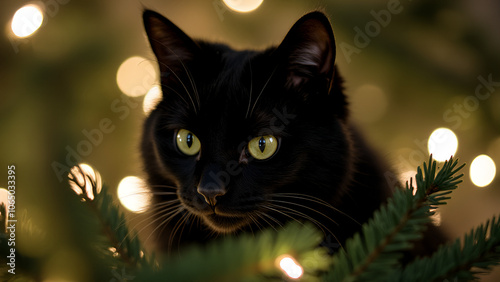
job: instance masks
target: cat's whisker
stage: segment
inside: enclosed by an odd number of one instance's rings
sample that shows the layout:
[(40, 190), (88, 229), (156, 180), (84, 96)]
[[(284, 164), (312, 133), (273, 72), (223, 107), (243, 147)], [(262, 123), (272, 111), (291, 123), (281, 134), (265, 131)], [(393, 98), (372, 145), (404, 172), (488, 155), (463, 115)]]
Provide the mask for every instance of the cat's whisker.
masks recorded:
[[(153, 209), (149, 211), (150, 215), (144, 219), (137, 223), (132, 226), (131, 230), (135, 230), (137, 226), (141, 224), (146, 221), (149, 221), (149, 223), (136, 232), (131, 238), (132, 239), (138, 236), (142, 231), (162, 218), (166, 216), (161, 214), (166, 212), (167, 216), (170, 212), (171, 213), (177, 209), (181, 206), (180, 201), (175, 205), (171, 207), (168, 206), (171, 206), (173, 201), (170, 201), (166, 203), (162, 203), (158, 205)], [(123, 238), (123, 239), (120, 243), (120, 245), (128, 238), (130, 233)], [(154, 220), (150, 221), (149, 220), (153, 218), (155, 218)], [(122, 225), (126, 224), (126, 222), (123, 222)]]
[[(261, 219), (263, 221), (277, 232), (278, 231), (274, 226), (274, 225), (269, 222), (264, 216), (268, 216), (268, 215), (262, 212), (257, 211), (256, 213), (255, 211), (255, 215), (259, 218), (257, 219)], [(279, 222), (275, 221), (281, 228), (282, 226)]]
[(257, 104), (257, 103), (264, 91), (274, 74), (277, 69), (277, 65), (273, 70), (267, 81), (265, 83), (263, 87), (258, 96), (257, 96), (255, 101), (251, 109), (250, 114), (251, 115), (253, 113), (254, 109)]
[[(284, 206), (270, 203), (263, 207), (272, 208), (274, 207), (278, 209), (272, 209), (284, 215), (286, 215), (298, 222), (302, 223), (296, 219), (288, 215), (288, 213), (296, 215), (301, 217), (309, 221), (310, 221), (320, 228), (325, 235), (331, 235), (335, 239), (343, 250), (343, 246), (333, 232), (329, 229), (322, 223), (308, 215), (299, 211), (297, 211), (291, 208)], [(283, 212), (278, 210), (283, 209)]]
[(261, 216), (261, 212), (259, 212), (257, 211), (250, 215), (251, 217), (251, 218), (259, 229), (261, 232), (264, 228), (264, 226), (263, 224), (259, 222), (259, 218), (272, 228), (276, 231), (277, 231), (275, 227), (269, 223), (266, 219)]
[[(166, 206), (172, 205), (177, 202), (181, 202), (177, 199), (172, 199), (174, 200), (165, 201), (161, 203), (157, 203), (149, 206), (150, 208), (144, 213), (148, 216), (140, 222), (136, 224), (131, 229), (135, 229), (136, 226), (148, 219), (153, 217), (158, 214), (157, 213), (153, 214), (151, 214), (155, 212), (162, 209)], [(139, 217), (144, 217), (144, 214), (126, 214), (125, 218), (121, 221), (118, 227), (120, 227), (126, 224), (127, 220), (133, 220)]]
[[(181, 216), (177, 221), (172, 229), (171, 233), (170, 233), (168, 245), (168, 249), (171, 250), (172, 247), (174, 242), (173, 243), (176, 234), (180, 227), (183, 226), (185, 221), (189, 214), (188, 212), (184, 212)], [(162, 229), (163, 231), (163, 228)]]
[(307, 209), (319, 214), (323, 216), (332, 222), (338, 225), (337, 222), (336, 222), (328, 216), (321, 212), (315, 209), (308, 206), (304, 205), (289, 201), (282, 201), (280, 200), (270, 199), (269, 202), (274, 202), (279, 203), (292, 205)]
[(191, 84), (191, 86), (195, 95), (196, 101), (197, 99), (198, 108), (202, 107), (201, 106), (201, 103), (198, 91), (197, 90), (196, 85), (194, 81), (194, 79), (191, 73), (185, 65), (183, 61), (179, 59), (179, 61), (184, 69)]
[(152, 184), (147, 186), (150, 188), (165, 188), (177, 190), (178, 189), (177, 186), (172, 185), (156, 184)]
[(150, 234), (144, 241), (145, 244), (157, 230), (164, 225), (168, 224), (173, 218), (183, 211), (184, 211), (184, 208), (183, 207), (179, 205), (176, 209), (164, 215), (159, 216), (158, 219), (157, 219), (153, 221), (155, 222), (159, 219), (164, 219), (162, 218), (168, 217), (165, 219), (152, 230)]
[[(167, 64), (160, 61), (157, 61), (157, 62), (168, 69), (177, 79), (179, 81), (186, 92), (186, 93), (191, 101), (194, 108), (195, 113), (197, 113), (197, 109), (191, 94), (182, 80), (174, 70), (168, 65)], [(170, 52), (176, 56), (179, 62), (183, 65), (183, 63), (179, 56), (168, 46), (165, 44), (155, 39), (151, 39), (153, 40), (164, 47)]]
[(277, 209), (273, 207), (277, 205), (272, 204), (274, 205), (268, 204), (264, 204), (266, 205), (261, 205), (261, 207), (265, 208), (274, 212), (285, 216), (295, 221), (300, 224), (304, 224), (298, 220), (294, 217), (293, 217), (284, 211), (279, 210), (279, 206), (278, 209)]
[(361, 226), (361, 224), (357, 220), (350, 216), (346, 213), (336, 208), (327, 202), (323, 200), (313, 196), (305, 194), (295, 193), (274, 193), (273, 196), (278, 197), (291, 198), (309, 201), (314, 202), (327, 207), (337, 212), (351, 220), (357, 224)]
[(277, 225), (281, 228), (283, 227), (283, 224), (276, 219), (270, 215), (262, 211), (259, 211), (258, 213), (260, 218), (270, 225), (270, 226), (274, 228), (274, 225), (268, 222), (264, 217), (266, 217)]
[(169, 66), (163, 63), (162, 63), (164, 66), (168, 68), (181, 84), (189, 98), (193, 106), (193, 108), (196, 114), (197, 114), (197, 109), (194, 101), (192, 97), (192, 96), (182, 80), (181, 79)]
[(176, 94), (184, 101), (187, 106), (189, 106), (189, 102), (184, 98), (184, 95), (182, 95), (177, 91), (173, 88), (165, 84), (161, 83), (160, 85), (163, 87), (168, 89)]
[(250, 85), (249, 98), (248, 105), (245, 117), (245, 119), (248, 118), (249, 113), (252, 99), (253, 87), (253, 73), (251, 65), (251, 60), (249, 60), (250, 77)]

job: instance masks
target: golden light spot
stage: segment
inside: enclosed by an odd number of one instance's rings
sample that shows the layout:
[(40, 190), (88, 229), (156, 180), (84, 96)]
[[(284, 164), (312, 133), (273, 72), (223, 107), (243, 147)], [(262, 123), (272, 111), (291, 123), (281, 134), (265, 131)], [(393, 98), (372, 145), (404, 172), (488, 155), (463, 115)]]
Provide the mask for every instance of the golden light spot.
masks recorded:
[(82, 196), (82, 201), (93, 200), (97, 194), (99, 194), (102, 189), (102, 182), (100, 174), (87, 164), (82, 163), (78, 165), (71, 168), (68, 176), (69, 180), (70, 187), (77, 195)]
[(157, 83), (157, 72), (155, 66), (148, 60), (142, 57), (135, 56), (127, 59), (122, 63), (118, 69), (116, 77), (117, 84), (120, 90), (125, 94), (132, 97), (136, 97), (144, 95)]
[(470, 169), (470, 177), (473, 184), (479, 187), (483, 187), (487, 186), (494, 180), (496, 173), (496, 167), (494, 162), (489, 156), (485, 155), (480, 155), (475, 158), (471, 164)]
[(292, 257), (287, 255), (282, 255), (284, 256), (280, 256), (277, 260), (279, 261), (279, 266), (286, 275), (293, 279), (297, 279), (301, 277), (303, 274), (303, 269)]
[(224, 4), (229, 8), (234, 11), (242, 13), (245, 13), (253, 11), (257, 9), (263, 2), (263, 0), (223, 0)]
[(434, 130), (430, 136), (428, 142), (428, 150), (430, 154), (432, 154), (433, 158), (438, 161), (445, 161), (447, 160), (456, 153), (458, 146), (458, 140), (454, 132), (447, 128), (439, 128)]
[(143, 102), (143, 110), (146, 115), (148, 115), (157, 105), (162, 99), (162, 92), (160, 86), (156, 85), (155, 84), (148, 92), (145, 96)]
[(12, 31), (16, 36), (20, 38), (24, 38), (32, 35), (39, 29), (43, 22), (43, 13), (38, 5), (30, 4), (24, 6), (17, 10), (12, 19), (11, 26)]
[(118, 186), (118, 197), (122, 205), (129, 210), (135, 213), (140, 213), (145, 212), (148, 208), (151, 202), (152, 195), (148, 189), (145, 181), (138, 177), (134, 176), (127, 176), (121, 180)]
[(417, 172), (412, 170), (413, 171), (407, 171), (403, 173), (400, 174), (400, 181), (402, 186), (405, 187), (406, 187), (406, 183), (408, 182), (408, 187), (410, 184), (410, 179), (412, 179), (412, 181), (411, 182), (414, 187), (413, 190), (413, 195), (415, 195), (417, 190), (415, 179)]
[[(7, 214), (5, 214), (5, 217), (8, 217), (8, 213), (9, 213), (8, 208), (9, 206), (8, 201), (8, 197), (9, 193), (7, 189), (3, 188), (0, 188), (0, 204), (2, 204), (2, 202), (5, 206), (5, 211)], [(1, 226), (0, 228), (0, 232), (5, 231), (5, 229), (7, 226), (7, 222), (6, 218), (0, 218), (0, 220), (5, 220), (5, 226)], [(2, 212), (4, 212), (3, 210)]]

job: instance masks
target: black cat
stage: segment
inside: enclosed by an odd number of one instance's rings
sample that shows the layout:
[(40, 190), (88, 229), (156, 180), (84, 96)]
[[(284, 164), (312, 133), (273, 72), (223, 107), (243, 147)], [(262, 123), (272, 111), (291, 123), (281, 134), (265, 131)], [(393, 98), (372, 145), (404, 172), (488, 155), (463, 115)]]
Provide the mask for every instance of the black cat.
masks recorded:
[(206, 242), (220, 234), (246, 232), (271, 227), (277, 228), (289, 221), (311, 221), (326, 233), (328, 241), (343, 244), (346, 239), (353, 235), (391, 193), (392, 188), (383, 176), (388, 170), (364, 141), (349, 121), (346, 98), (343, 93), (342, 80), (335, 66), (335, 39), (329, 20), (322, 12), (309, 13), (297, 21), (280, 45), (263, 51), (236, 51), (225, 45), (193, 40), (167, 19), (152, 11), (145, 11), (143, 15), (146, 32), (159, 65), (163, 98), (147, 119), (145, 123), (141, 150), (149, 184), (155, 196), (152, 210), (161, 242), (165, 248), (177, 247), (190, 242)]

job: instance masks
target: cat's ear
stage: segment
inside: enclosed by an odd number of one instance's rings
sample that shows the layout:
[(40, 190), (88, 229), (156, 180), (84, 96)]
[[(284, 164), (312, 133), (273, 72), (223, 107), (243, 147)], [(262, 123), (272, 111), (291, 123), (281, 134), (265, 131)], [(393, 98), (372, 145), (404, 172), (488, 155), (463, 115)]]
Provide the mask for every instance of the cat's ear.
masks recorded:
[(298, 20), (292, 27), (278, 48), (277, 52), (285, 62), (287, 71), (287, 83), (292, 86), (297, 87), (307, 82), (312, 78), (325, 78), (330, 89), (335, 69), (335, 60), (336, 54), (334, 34), (328, 19), (322, 12), (316, 11), (307, 14)]
[(159, 63), (162, 76), (174, 72), (181, 71), (181, 72), (185, 71), (186, 63), (194, 59), (199, 48), (195, 42), (173, 23), (161, 15), (153, 11), (145, 10), (143, 16), (144, 26), (152, 49)]

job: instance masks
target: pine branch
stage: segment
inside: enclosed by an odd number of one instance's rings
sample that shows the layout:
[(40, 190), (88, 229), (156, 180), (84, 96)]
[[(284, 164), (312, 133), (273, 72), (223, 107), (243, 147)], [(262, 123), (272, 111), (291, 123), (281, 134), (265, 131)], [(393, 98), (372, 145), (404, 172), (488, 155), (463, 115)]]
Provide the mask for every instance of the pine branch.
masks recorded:
[(303, 225), (293, 222), (278, 232), (272, 229), (267, 229), (254, 236), (250, 234), (244, 234), (239, 237), (232, 237), (226, 238), (222, 241), (217, 241), (210, 244), (205, 248), (198, 246), (187, 249), (177, 258), (168, 260), (160, 266), (160, 270), (152, 272), (146, 269), (136, 274), (139, 281), (162, 281), (166, 279), (170, 281), (260, 281), (266, 280), (271, 281), (283, 281), (282, 274), (276, 264), (276, 259), (285, 254), (293, 256), (304, 268), (305, 273), (303, 277), (304, 281), (311, 281), (316, 275), (318, 270), (327, 270), (329, 259), (325, 248), (317, 248), (323, 237), (321, 232), (308, 223)]
[(131, 268), (153, 267), (154, 263), (154, 259), (146, 256), (137, 237), (134, 233), (129, 231), (126, 225), (124, 215), (120, 212), (118, 207), (113, 201), (113, 199), (107, 191), (107, 186), (102, 184), (99, 174), (88, 166), (79, 165), (72, 168), (70, 173), (69, 180), (71, 187), (84, 203), (88, 206), (95, 216), (101, 228), (102, 233), (106, 239), (105, 243), (99, 247), (100, 252), (106, 256), (113, 258), (115, 266), (123, 264)]
[(419, 166), (416, 178), (417, 189), (414, 196), (412, 181), (406, 184), (406, 189), (396, 191), (387, 204), (374, 213), (374, 217), (362, 226), (362, 234), (358, 233), (346, 242), (346, 248), (333, 257), (333, 269), (324, 277), (328, 281), (386, 281), (391, 274), (394, 268), (398, 266), (404, 251), (411, 249), (413, 241), (421, 238), (426, 225), (430, 220), (429, 216), (435, 213), (431, 210), (440, 205), (445, 204), (445, 200), (449, 199), (448, 194), (457, 187), (463, 174), (454, 176), (464, 165), (457, 168), (457, 162), (452, 158), (444, 164), (442, 169), (436, 174), (436, 163), (431, 156), (428, 167), (425, 162), (423, 172)]
[(479, 278), (475, 275), (483, 272), (473, 269), (481, 269), (485, 271), (491, 270), (491, 267), (500, 264), (500, 218), (493, 218), (477, 228), (472, 230), (464, 236), (463, 245), (458, 238), (453, 244), (442, 246), (433, 256), (425, 258), (419, 259), (409, 265), (402, 271), (395, 272), (390, 281), (444, 281), (449, 278), (452, 281), (469, 281)]

